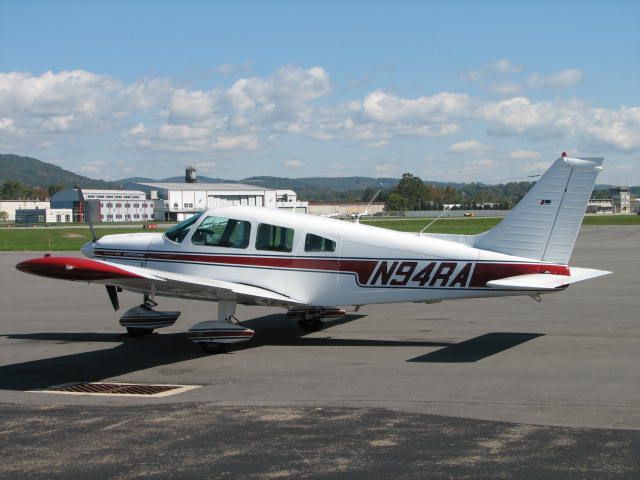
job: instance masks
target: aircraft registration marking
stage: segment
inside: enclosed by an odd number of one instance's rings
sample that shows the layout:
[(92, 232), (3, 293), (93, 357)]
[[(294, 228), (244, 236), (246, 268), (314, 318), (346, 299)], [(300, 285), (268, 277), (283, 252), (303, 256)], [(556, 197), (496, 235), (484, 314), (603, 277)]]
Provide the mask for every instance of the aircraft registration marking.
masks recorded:
[(445, 287), (450, 288), (466, 288), (469, 284), (474, 268), (475, 263), (469, 262), (437, 261), (380, 261), (371, 277), (367, 283), (368, 286), (385, 286), (435, 288)]

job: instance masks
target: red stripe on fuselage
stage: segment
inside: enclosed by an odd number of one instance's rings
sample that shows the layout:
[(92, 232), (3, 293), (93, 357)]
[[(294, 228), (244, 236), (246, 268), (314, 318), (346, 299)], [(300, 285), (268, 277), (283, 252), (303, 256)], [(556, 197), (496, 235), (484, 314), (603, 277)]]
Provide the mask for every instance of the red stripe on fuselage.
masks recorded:
[[(150, 252), (145, 255), (148, 260), (195, 262), (250, 267), (292, 269), (353, 273), (357, 276), (358, 284), (367, 285), (376, 267), (380, 261), (394, 261), (399, 259), (362, 259), (314, 258), (263, 256), (204, 255), (172, 252), (170, 253)], [(438, 262), (446, 261), (460, 264), (471, 263), (475, 264), (472, 277), (467, 287), (474, 288), (486, 287), (488, 281), (528, 274), (549, 273), (559, 275), (570, 275), (569, 266), (561, 265), (526, 263), (510, 263), (476, 262), (461, 260), (432, 260)], [(120, 251), (114, 252), (100, 250), (95, 255), (128, 257), (129, 253)], [(427, 259), (423, 261), (433, 261)]]
[(471, 280), (468, 287), (485, 287), (488, 281), (496, 280), (520, 275), (546, 273), (558, 275), (570, 275), (569, 267), (564, 265), (534, 264), (488, 263), (477, 263)]

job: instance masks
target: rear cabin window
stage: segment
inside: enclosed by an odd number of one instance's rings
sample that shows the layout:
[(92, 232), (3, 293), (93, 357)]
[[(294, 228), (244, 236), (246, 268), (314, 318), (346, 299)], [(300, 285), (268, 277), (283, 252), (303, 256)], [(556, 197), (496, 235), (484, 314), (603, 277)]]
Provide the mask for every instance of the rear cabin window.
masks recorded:
[(249, 243), (250, 232), (251, 226), (250, 222), (213, 216), (209, 216), (204, 219), (193, 234), (191, 238), (191, 242), (196, 245), (211, 246), (233, 248), (246, 248)]
[(174, 242), (179, 243), (186, 237), (189, 232), (191, 227), (200, 217), (203, 214), (201, 213), (195, 215), (176, 225), (165, 232), (165, 237)]
[(334, 252), (336, 247), (336, 242), (320, 236), (312, 234), (307, 234), (305, 240), (305, 252)]
[(291, 252), (293, 247), (294, 229), (266, 224), (260, 224), (258, 228), (255, 248), (258, 250), (265, 250), (287, 252)]

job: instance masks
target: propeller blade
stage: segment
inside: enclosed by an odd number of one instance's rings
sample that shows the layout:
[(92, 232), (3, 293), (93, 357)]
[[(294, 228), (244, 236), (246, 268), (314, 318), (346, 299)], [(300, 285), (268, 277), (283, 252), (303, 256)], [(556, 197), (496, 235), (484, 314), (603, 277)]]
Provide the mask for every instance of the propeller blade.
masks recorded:
[(112, 285), (105, 285), (109, 298), (114, 309), (116, 312), (119, 308), (119, 301), (117, 291), (117, 287)]
[(92, 236), (93, 242), (97, 242), (97, 239), (92, 220), (90, 214), (89, 210), (87, 209), (87, 205), (81, 188), (78, 186), (76, 186), (80, 199), (82, 206), (82, 210), (84, 214), (85, 219), (89, 226)]

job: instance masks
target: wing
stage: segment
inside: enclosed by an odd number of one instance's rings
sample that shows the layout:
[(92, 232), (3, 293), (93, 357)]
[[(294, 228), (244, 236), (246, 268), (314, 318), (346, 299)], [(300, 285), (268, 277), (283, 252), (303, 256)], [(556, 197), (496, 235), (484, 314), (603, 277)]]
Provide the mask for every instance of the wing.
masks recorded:
[(130, 291), (163, 296), (211, 301), (227, 300), (250, 305), (290, 306), (305, 305), (305, 303), (280, 293), (263, 288), (244, 284), (169, 272), (77, 257), (60, 257), (46, 256), (19, 263), (16, 267), (20, 271), (45, 277), (118, 286)]
[(570, 267), (570, 275), (540, 274), (531, 274), (515, 276), (486, 282), (488, 287), (512, 290), (551, 291), (564, 288), (573, 283), (609, 274), (612, 272), (599, 270), (574, 267)]

